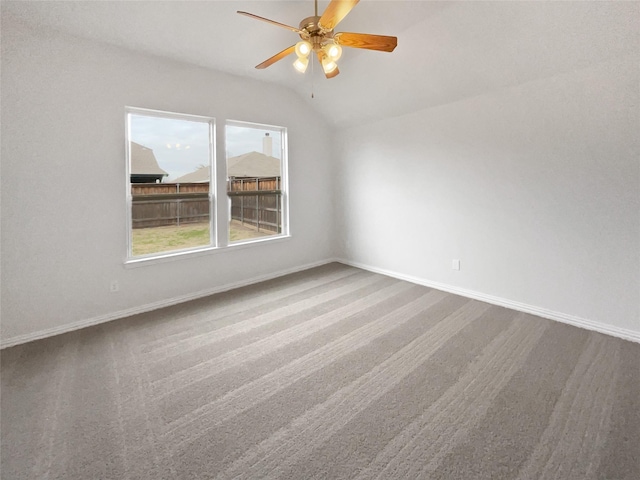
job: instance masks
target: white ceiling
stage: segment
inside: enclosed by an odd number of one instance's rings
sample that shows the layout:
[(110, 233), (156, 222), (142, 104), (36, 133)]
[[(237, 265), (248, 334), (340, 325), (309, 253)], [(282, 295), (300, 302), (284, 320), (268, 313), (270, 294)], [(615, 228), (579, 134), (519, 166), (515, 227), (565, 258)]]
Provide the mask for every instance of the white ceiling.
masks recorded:
[[(317, 65), (314, 73), (299, 74), (292, 67), (293, 57), (289, 57), (264, 70), (255, 70), (254, 66), (297, 41), (296, 33), (234, 13), (240, 9), (296, 27), (302, 18), (313, 15), (313, 1), (82, 1), (2, 1), (2, 10), (25, 21), (130, 49), (194, 64), (233, 74), (280, 84), (299, 93), (309, 105), (335, 126), (351, 125), (440, 105), (533, 80), (569, 72), (623, 56), (637, 55), (640, 47), (640, 2), (496, 2), (392, 1), (362, 0), (335, 30), (398, 36), (398, 46), (392, 54), (346, 48), (340, 63), (341, 75), (326, 81)], [(320, 13), (329, 4), (327, 0), (319, 2)]]

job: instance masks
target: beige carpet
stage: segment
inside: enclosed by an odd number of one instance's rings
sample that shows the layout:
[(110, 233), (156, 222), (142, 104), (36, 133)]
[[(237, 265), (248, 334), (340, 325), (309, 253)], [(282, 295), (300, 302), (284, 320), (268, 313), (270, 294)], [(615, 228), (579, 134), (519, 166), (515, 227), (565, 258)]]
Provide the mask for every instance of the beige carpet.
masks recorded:
[(640, 479), (640, 345), (333, 263), (332, 264), (204, 299), (2, 351), (1, 431), (3, 479), (256, 479), (260, 478), (307, 479), (634, 479)]

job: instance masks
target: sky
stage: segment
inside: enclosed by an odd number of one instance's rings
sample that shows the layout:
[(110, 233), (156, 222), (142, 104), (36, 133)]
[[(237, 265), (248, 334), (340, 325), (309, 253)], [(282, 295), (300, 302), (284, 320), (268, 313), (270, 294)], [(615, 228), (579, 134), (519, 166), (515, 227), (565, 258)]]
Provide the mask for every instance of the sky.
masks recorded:
[(254, 151), (263, 153), (263, 139), (268, 132), (272, 138), (273, 148), (273, 152), (271, 156), (281, 159), (281, 140), (282, 136), (278, 128), (261, 127), (259, 128), (236, 124), (229, 124), (225, 126), (225, 137), (227, 157), (229, 158)]
[[(209, 124), (205, 121), (197, 121), (132, 114), (130, 116), (130, 140), (152, 149), (159, 166), (170, 174), (164, 181), (169, 181), (196, 170), (201, 166), (209, 165)], [(273, 157), (281, 158), (281, 142), (282, 136), (279, 129), (271, 127), (257, 127), (238, 124), (230, 124), (223, 127), (225, 134), (226, 153), (229, 158), (253, 151), (263, 152), (263, 136), (268, 132), (273, 139)]]

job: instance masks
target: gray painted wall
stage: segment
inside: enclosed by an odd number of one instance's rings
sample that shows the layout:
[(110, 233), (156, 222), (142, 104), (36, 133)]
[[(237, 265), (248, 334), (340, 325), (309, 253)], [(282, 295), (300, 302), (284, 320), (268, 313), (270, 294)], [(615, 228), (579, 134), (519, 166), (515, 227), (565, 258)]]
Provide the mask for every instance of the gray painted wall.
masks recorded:
[[(593, 323), (612, 332), (640, 339), (640, 161), (639, 58), (636, 54), (433, 108), (341, 131), (338, 144), (345, 189), (338, 185), (339, 229), (346, 231), (339, 254), (349, 261), (402, 276), (506, 302), (581, 324)], [(461, 271), (452, 270), (452, 259), (461, 259)]]
[[(299, 109), (299, 96), (283, 88), (96, 44), (43, 29), (34, 31), (3, 15), (2, 34), (2, 342), (43, 332), (60, 331), (75, 323), (104, 319), (133, 309), (203, 292), (323, 261), (332, 257), (332, 198), (330, 194), (333, 173), (330, 130), (324, 122)], [(290, 217), (292, 238), (284, 241), (129, 269), (123, 263), (126, 251), (125, 156), (125, 105), (216, 117), (220, 133), (225, 119), (256, 122), (288, 127), (289, 141)], [(110, 281), (119, 280), (120, 292), (109, 293)], [(219, 134), (218, 158), (225, 158), (222, 138)], [(226, 202), (220, 202), (220, 209), (226, 209)]]
[[(2, 16), (2, 343), (64, 329), (80, 323), (111, 318), (122, 313), (322, 262), (335, 257), (397, 275), (512, 304), (621, 333), (640, 336), (640, 132), (638, 52), (435, 107), (333, 132), (320, 118), (310, 115), (303, 99), (283, 88), (96, 44), (43, 29), (33, 30)], [(285, 241), (135, 268), (125, 268), (124, 105), (217, 117), (220, 127), (225, 118), (288, 126), (292, 238)], [(116, 295), (109, 292), (110, 281), (118, 280), (122, 289)], [(450, 269), (453, 258), (461, 260), (461, 271)], [(224, 157), (224, 145), (219, 144), (218, 157)]]

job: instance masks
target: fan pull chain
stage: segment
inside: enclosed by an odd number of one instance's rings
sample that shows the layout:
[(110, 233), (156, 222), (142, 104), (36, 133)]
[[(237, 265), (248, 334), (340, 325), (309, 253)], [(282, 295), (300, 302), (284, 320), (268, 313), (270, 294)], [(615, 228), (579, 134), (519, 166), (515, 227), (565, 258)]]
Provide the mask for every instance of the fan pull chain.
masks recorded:
[(313, 60), (311, 63), (311, 98), (314, 99), (314, 81), (315, 77), (314, 72), (314, 67), (315, 63)]

